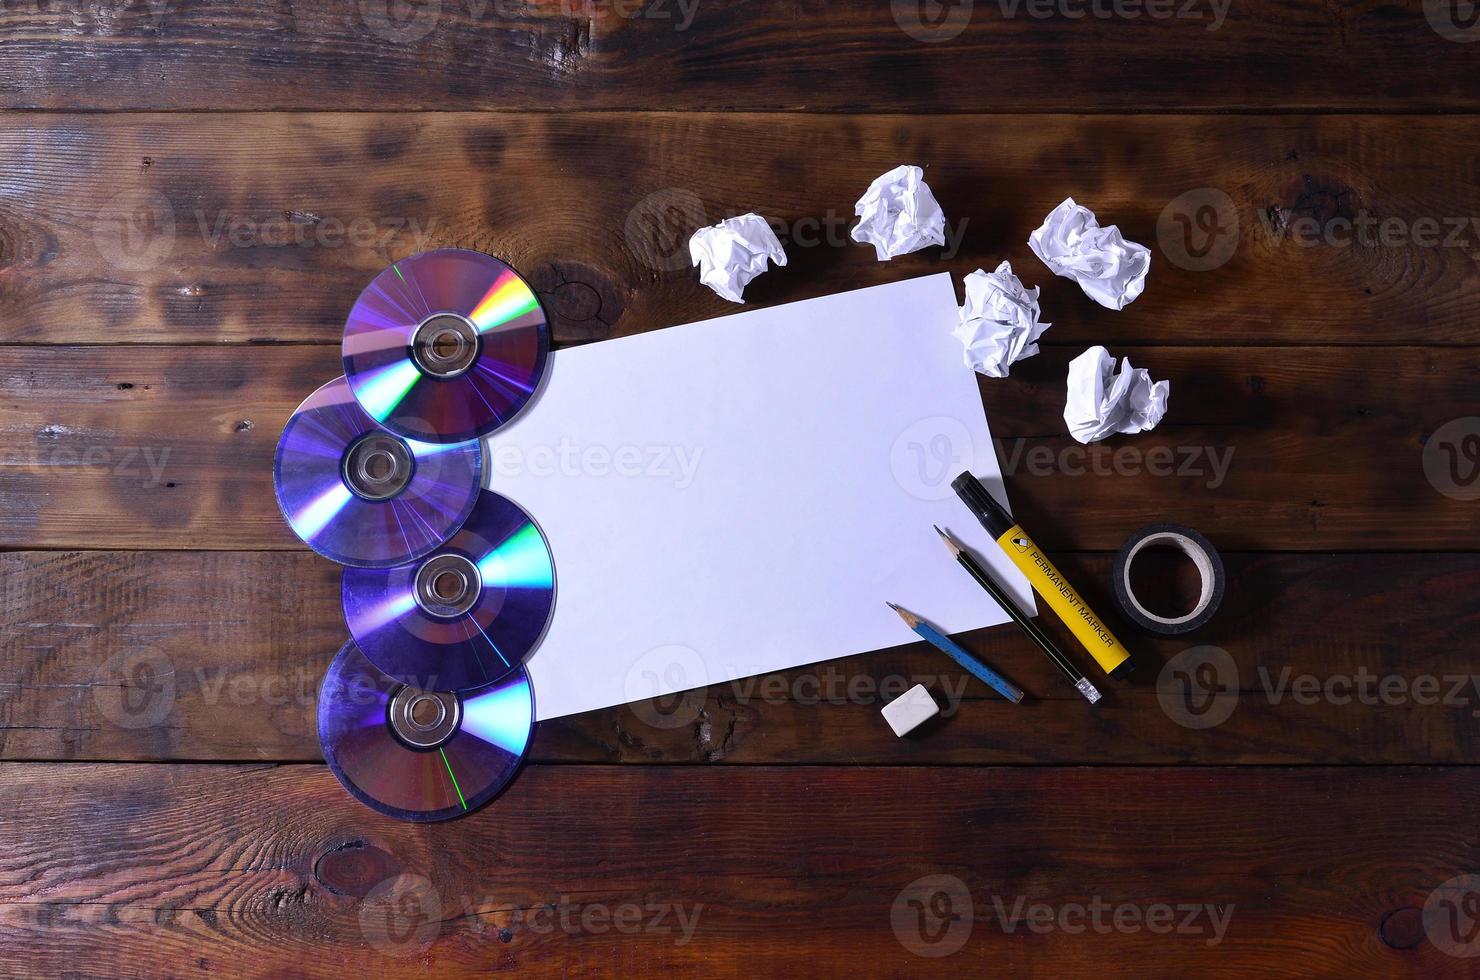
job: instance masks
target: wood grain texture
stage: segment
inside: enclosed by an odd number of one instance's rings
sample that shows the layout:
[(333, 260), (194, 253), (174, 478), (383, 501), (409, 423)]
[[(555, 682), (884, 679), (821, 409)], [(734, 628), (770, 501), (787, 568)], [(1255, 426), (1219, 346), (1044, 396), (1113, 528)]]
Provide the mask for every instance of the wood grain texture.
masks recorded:
[(1274, 0), (1139, 2), (1001, 0), (943, 5), (842, 0), (422, 0), (404, 4), (377, 0), (204, 0), (184, 4), (154, 0), (99, 5), (45, 0), (7, 5), (0, 19), (0, 107), (71, 109), (482, 109), (577, 108), (858, 110), (880, 105), (921, 112), (1290, 109), (1473, 109), (1479, 96), (1477, 48), (1445, 37), (1468, 38), (1466, 8), (1432, 4), (1432, 21), (1420, 0), (1354, 5), (1288, 4)]
[[(1029, 769), (747, 769), (676, 774), (655, 768), (531, 767), (486, 812), (433, 828), (394, 823), (352, 802), (322, 766), (5, 766), (0, 771), (0, 958), (20, 972), (55, 973), (82, 962), (109, 976), (227, 972), (244, 975), (459, 974), (492, 969), (553, 976), (573, 973), (779, 975), (796, 963), (867, 963), (870, 976), (914, 976), (943, 964), (976, 964), (991, 973), (1138, 975), (1208, 973), (1231, 976), (1469, 976), (1468, 961), (1447, 955), (1425, 936), (1420, 911), (1436, 886), (1473, 867), (1474, 829), (1462, 820), (1417, 820), (1414, 815), (1467, 813), (1480, 806), (1480, 775), (1472, 769), (1033, 770)], [(947, 875), (959, 890), (950, 910), (970, 926), (951, 960), (922, 959), (916, 884), (927, 875)], [(1152, 932), (1142, 918), (1153, 905), (1200, 906), (1195, 919), (1179, 913)], [(1121, 920), (1069, 912), (1057, 927), (1060, 908), (1136, 907)], [(1012, 919), (1013, 909), (1051, 905), (1048, 929)], [(669, 909), (661, 922), (653, 916), (611, 918), (627, 905)], [(1362, 799), (1359, 809), (1332, 807), (1337, 799)], [(1215, 933), (1209, 904), (1224, 923)]]
[(12, 348), (0, 352), (0, 400), (4, 407), (0, 485), (10, 543), (40, 545), (71, 535), (81, 547), (105, 546), (110, 539), (144, 549), (170, 546), (215, 548), (267, 543), (278, 548), (297, 545), (279, 512), (272, 484), (272, 459), (280, 432), (292, 410), (322, 383), (342, 373), (337, 347), (284, 347), (231, 350), (90, 347), (66, 349)]
[[(337, 342), (349, 307), (365, 284), (390, 261), (430, 247), (461, 245), (500, 254), (531, 277), (552, 313), (557, 341), (570, 345), (736, 311), (699, 282), (686, 256), (689, 233), (726, 216), (757, 210), (776, 224), (790, 263), (759, 278), (746, 291), (752, 305), (772, 305), (945, 269), (959, 277), (1009, 258), (1026, 283), (1040, 285), (1051, 344), (1477, 344), (1480, 291), (1480, 119), (1349, 116), (833, 116), (627, 113), (625, 114), (12, 115), (0, 119), (0, 190), (0, 341), (25, 344), (98, 343)], [(1027, 234), (1070, 194), (1156, 252), (1145, 295), (1121, 313), (1100, 309), (1069, 280), (1053, 277), (1026, 246)], [(872, 178), (903, 161), (922, 165), (947, 215), (948, 244), (884, 263), (848, 237), (853, 206)]]
[[(1092, 675), (1108, 697), (1091, 709), (1015, 627), (966, 634), (962, 642), (1027, 690), (1031, 699), (1018, 707), (1002, 701), (937, 652), (919, 643), (540, 724), (531, 757), (540, 762), (729, 764), (1468, 764), (1476, 758), (1480, 686), (1473, 669), (1471, 636), (1480, 611), (1480, 556), (1476, 555), (1227, 555), (1230, 594), (1214, 623), (1191, 638), (1155, 638), (1113, 620), (1138, 659), (1138, 674), (1122, 683)], [(29, 553), (0, 555), (7, 622), (0, 637), (0, 758), (36, 760), (318, 760), (314, 718), (319, 680), (344, 638), (337, 569), (313, 556), (277, 553)], [(928, 685), (944, 709), (941, 719), (911, 738), (896, 739), (878, 714), (881, 705), (918, 682)], [(1102, 613), (1113, 617), (1105, 555), (1056, 555), (1055, 559)], [(1232, 671), (1204, 688), (1187, 650), (1197, 644), (1220, 647)], [(1067, 652), (1078, 650), (1062, 625), (1049, 614), (1039, 620)]]
[[(1480, 20), (1464, 0), (1299, 3), (1241, 0), (24, 0), (0, 4), (0, 968), (4, 977), (617, 975), (1431, 977), (1474, 976), (1480, 681), (1472, 662), (1480, 610), (1480, 510), (1439, 471), (1480, 427), (1480, 43)], [(752, 309), (939, 271), (961, 276), (1005, 259), (1044, 296), (1044, 352), (981, 387), (1016, 513), (1103, 613), (1111, 551), (1140, 524), (1171, 519), (1201, 527), (1224, 551), (1231, 583), (1222, 613), (1194, 638), (1153, 639), (1118, 623), (1141, 667), (1090, 708), (1011, 627), (961, 637), (1033, 698), (1012, 707), (921, 643), (542, 723), (521, 777), (486, 811), (435, 828), (395, 823), (355, 803), (319, 761), (314, 708), (322, 672), (344, 637), (337, 567), (303, 549), (279, 517), (268, 472), (279, 431), (301, 398), (340, 371), (336, 342), (354, 296), (387, 263), (428, 247), (469, 246), (508, 258), (541, 292), (559, 346), (605, 340), (736, 311), (697, 282), (684, 246), (695, 227), (752, 210), (772, 220), (791, 260), (748, 287)], [(1104, 311), (1030, 255), (1026, 235), (1069, 194), (1155, 251), (1147, 293), (1125, 312)], [(1066, 362), (1095, 342), (1172, 381), (1171, 413), (1155, 432), (1080, 448), (1061, 422)], [(854, 202), (874, 176), (904, 161), (921, 165), (948, 218), (948, 245), (883, 263), (847, 237)], [(946, 711), (910, 738), (894, 738), (878, 707), (916, 681), (928, 684)], [(954, 468), (922, 451), (915, 481), (947, 480)], [(937, 889), (959, 889), (940, 921)]]
[(319, 685), (330, 658), (347, 637), (339, 602), (340, 568), (311, 554), (215, 552), (20, 552), (0, 555), (0, 591), (8, 620), (0, 630), (0, 737), (6, 758), (89, 758), (100, 752), (119, 759), (319, 759), (312, 713)]
[[(1480, 514), (1470, 501), (1439, 492), (1424, 472), (1425, 443), (1445, 422), (1470, 417), (1480, 396), (1480, 349), (1142, 347), (1133, 362), (1172, 382), (1171, 412), (1154, 432), (1084, 448), (1067, 436), (1062, 418), (1065, 367), (1077, 349), (1054, 347), (1016, 366), (1010, 380), (981, 380), (988, 415), (1017, 513), (1044, 546), (1056, 550), (1115, 550), (1139, 525), (1169, 519), (1204, 528), (1229, 550), (1468, 550), (1480, 542)], [(303, 398), (340, 371), (337, 348), (321, 346), (261, 347), (0, 347), (0, 496), (0, 547), (216, 549), (299, 548), (279, 513), (271, 482), (272, 456), (284, 422)], [(918, 480), (948, 481), (949, 468), (924, 458)]]

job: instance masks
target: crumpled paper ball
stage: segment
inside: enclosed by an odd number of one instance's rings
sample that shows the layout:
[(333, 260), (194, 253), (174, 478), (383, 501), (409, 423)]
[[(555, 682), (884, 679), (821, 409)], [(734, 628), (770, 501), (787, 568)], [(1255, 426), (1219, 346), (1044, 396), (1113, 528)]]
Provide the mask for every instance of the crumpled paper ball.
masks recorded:
[(875, 179), (855, 206), (855, 214), (861, 219), (851, 232), (852, 240), (873, 245), (879, 262), (932, 245), (943, 245), (945, 217), (923, 177), (923, 170), (917, 166), (901, 165)]
[(742, 296), (745, 286), (757, 276), (766, 271), (768, 259), (777, 266), (785, 266), (787, 261), (785, 253), (774, 232), (764, 218), (753, 212), (726, 219), (715, 225), (701, 228), (692, 235), (689, 244), (692, 264), (700, 269), (700, 281), (725, 299), (737, 303), (744, 303)]
[(1145, 246), (1125, 240), (1116, 226), (1100, 227), (1094, 213), (1078, 204), (1071, 198), (1067, 198), (1045, 218), (1043, 224), (1031, 234), (1028, 244), (1033, 251), (1055, 274), (1075, 280), (1089, 297), (1107, 308), (1119, 310), (1141, 295), (1150, 262), (1150, 250)]
[(1115, 372), (1115, 360), (1103, 346), (1093, 346), (1071, 361), (1068, 370), (1067, 398), (1064, 416), (1071, 435), (1078, 441), (1085, 444), (1101, 440), (1114, 433), (1129, 434), (1149, 430), (1161, 421), (1166, 412), (1169, 398), (1169, 382), (1164, 380), (1153, 384), (1146, 369), (1134, 369), (1128, 358), (1122, 359), (1120, 371)]
[(1036, 341), (1051, 324), (1039, 322), (1038, 288), (1027, 289), (1013, 273), (1009, 261), (1003, 261), (992, 274), (979, 269), (964, 278), (965, 305), (960, 308), (960, 320), (952, 334), (963, 343), (965, 364), (986, 376), (999, 378), (1008, 377), (1010, 364), (1039, 353)]

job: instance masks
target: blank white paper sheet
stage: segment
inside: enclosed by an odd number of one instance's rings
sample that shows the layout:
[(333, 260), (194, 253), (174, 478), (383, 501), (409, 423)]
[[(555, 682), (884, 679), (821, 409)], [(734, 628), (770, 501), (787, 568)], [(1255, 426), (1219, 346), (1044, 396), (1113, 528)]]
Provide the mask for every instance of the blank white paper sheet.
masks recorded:
[(490, 488), (521, 504), (543, 531), (554, 555), (557, 595), (552, 624), (528, 663), (538, 718), (552, 718), (917, 641), (885, 601), (895, 601), (950, 633), (1000, 624), (1008, 618), (951, 558), (931, 526), (944, 526), (987, 562), (1028, 611), (1034, 609), (1028, 586), (949, 487), (952, 478), (970, 468), (1007, 504), (976, 380), (951, 332), (958, 314), (949, 274), (944, 273), (554, 352), (543, 390), (516, 420), (487, 439)]

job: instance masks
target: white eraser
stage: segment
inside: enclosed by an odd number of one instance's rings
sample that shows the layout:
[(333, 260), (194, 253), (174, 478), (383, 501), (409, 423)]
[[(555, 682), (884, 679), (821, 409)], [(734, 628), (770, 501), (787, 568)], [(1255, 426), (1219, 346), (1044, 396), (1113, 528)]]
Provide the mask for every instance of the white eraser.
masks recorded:
[(902, 736), (940, 712), (938, 706), (929, 692), (923, 684), (917, 684), (882, 709), (882, 714), (897, 736)]

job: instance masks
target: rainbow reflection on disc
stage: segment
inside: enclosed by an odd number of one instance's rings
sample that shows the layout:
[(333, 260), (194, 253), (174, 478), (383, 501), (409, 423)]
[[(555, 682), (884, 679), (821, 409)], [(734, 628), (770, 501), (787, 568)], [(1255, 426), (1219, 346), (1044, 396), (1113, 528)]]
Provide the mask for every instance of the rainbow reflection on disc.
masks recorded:
[(481, 443), (435, 444), (401, 438), (376, 425), (355, 400), (343, 376), (319, 388), (298, 407), (285, 425), (275, 455), (274, 484), (280, 508), (295, 534), (317, 552), (344, 565), (382, 568), (411, 561), (434, 549), (454, 535), (472, 511), (480, 491), (483, 457)]
[(555, 579), (550, 550), (539, 528), (516, 503), (485, 489), (463, 527), (444, 545), (413, 563), (384, 569), (346, 568), (342, 582), (343, 611), (351, 633), (367, 659), (390, 677), (424, 689), (458, 691), (493, 683), (511, 672), (536, 648), (551, 619), (555, 598)]
[(429, 442), (460, 442), (483, 436), (511, 419), (534, 395), (545, 368), (550, 343), (548, 321), (533, 290), (512, 268), (490, 255), (463, 249), (441, 249), (413, 255), (384, 270), (365, 288), (349, 313), (342, 343), (343, 366), (355, 395), (366, 412), (382, 425), (402, 435)]
[(530, 745), (534, 715), (533, 692), (522, 666), (497, 683), (461, 693), (423, 691), (400, 683), (375, 668), (351, 640), (341, 649), (328, 670), (319, 698), (318, 722), (320, 743), (328, 765), (348, 792), (370, 808), (397, 819), (415, 822), (441, 821), (465, 815), (496, 797), (514, 779)]

